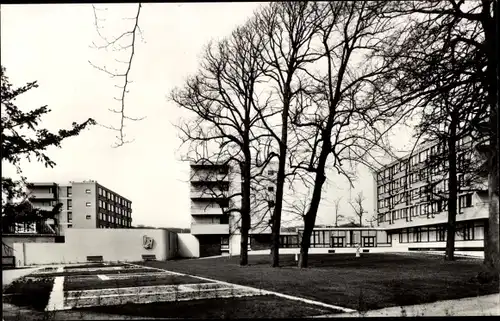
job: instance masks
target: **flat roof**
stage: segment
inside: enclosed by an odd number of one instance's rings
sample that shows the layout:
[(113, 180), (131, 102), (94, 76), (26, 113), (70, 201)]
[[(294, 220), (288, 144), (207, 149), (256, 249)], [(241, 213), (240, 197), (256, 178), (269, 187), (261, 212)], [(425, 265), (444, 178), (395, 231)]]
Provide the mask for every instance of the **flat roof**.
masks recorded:
[[(332, 227), (330, 228), (314, 228), (313, 231), (320, 230), (379, 230), (383, 231), (387, 230), (385, 228), (375, 227)], [(298, 228), (298, 230), (302, 231), (305, 229), (303, 228)]]

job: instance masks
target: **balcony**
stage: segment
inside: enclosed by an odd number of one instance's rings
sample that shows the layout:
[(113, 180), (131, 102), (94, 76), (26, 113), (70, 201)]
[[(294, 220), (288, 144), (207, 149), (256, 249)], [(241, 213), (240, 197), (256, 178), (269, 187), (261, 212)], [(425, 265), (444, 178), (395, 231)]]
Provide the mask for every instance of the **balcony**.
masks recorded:
[(29, 197), (30, 200), (55, 200), (55, 195), (54, 193), (44, 192), (31, 192), (28, 197)]
[(191, 227), (191, 234), (196, 235), (225, 235), (229, 234), (229, 224), (203, 224), (197, 223), (199, 224), (192, 224)]
[(227, 173), (223, 173), (211, 172), (205, 173), (201, 172), (203, 173), (193, 173), (191, 179), (190, 178), (191, 183), (216, 182), (229, 182), (229, 174)]
[(55, 206), (41, 205), (40, 206), (35, 203), (34, 205), (33, 203), (33, 206), (34, 208), (39, 209), (45, 211), (52, 211), (54, 207)]
[(217, 189), (209, 190), (211, 189), (199, 190), (192, 189), (190, 192), (190, 198), (193, 199), (208, 199), (223, 198), (227, 198), (228, 196), (228, 192), (226, 191), (222, 191)]
[(192, 207), (191, 210), (191, 215), (223, 215), (223, 212), (221, 208), (219, 207), (212, 207), (208, 206), (210, 207)]

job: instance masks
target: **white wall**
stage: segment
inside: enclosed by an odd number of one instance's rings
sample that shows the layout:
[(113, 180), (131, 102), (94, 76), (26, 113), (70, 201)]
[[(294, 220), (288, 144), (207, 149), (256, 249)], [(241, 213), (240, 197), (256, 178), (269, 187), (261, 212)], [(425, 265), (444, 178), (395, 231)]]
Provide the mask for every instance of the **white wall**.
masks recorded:
[[(19, 260), (25, 265), (64, 263), (86, 262), (88, 256), (103, 256), (103, 261), (142, 261), (142, 255), (156, 255), (156, 259), (161, 260), (165, 260), (175, 256), (176, 248), (175, 244), (169, 245), (169, 231), (158, 229), (67, 229), (65, 237), (65, 243), (26, 243), (22, 244), (18, 243), (14, 243), (14, 254), (16, 257), (16, 264)], [(153, 249), (145, 249), (143, 246), (143, 235), (154, 238), (154, 245)]]
[(232, 255), (240, 255), (241, 249), (241, 235), (239, 234), (233, 234), (235, 235), (230, 235), (229, 240), (229, 253)]
[(199, 251), (200, 247), (198, 239), (193, 235), (188, 233), (179, 233), (178, 236), (178, 254), (180, 257), (191, 258), (198, 258), (200, 255)]

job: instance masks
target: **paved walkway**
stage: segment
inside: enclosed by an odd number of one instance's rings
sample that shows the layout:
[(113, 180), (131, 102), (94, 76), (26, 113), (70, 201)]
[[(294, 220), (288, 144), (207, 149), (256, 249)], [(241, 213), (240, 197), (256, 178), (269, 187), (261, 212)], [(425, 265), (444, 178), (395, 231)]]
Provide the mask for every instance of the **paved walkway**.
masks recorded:
[(407, 317), (426, 316), (489, 316), (500, 315), (500, 293), (496, 294), (455, 300), (438, 301), (438, 302), (416, 305), (401, 307), (393, 307), (369, 311), (362, 313), (357, 312), (319, 316), (317, 318), (328, 317), (384, 317), (389, 316), (394, 317), (409, 316)]

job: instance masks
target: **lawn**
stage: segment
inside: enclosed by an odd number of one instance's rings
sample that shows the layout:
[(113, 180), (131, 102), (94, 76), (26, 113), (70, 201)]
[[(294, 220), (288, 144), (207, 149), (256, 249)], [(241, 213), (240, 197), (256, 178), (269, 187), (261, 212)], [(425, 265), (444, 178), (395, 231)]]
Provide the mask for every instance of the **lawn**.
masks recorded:
[(43, 311), (48, 303), (49, 297), (53, 287), (54, 279), (53, 277), (22, 277), (9, 285), (3, 292), (3, 302), (13, 304), (19, 306), (26, 306), (31, 307), (38, 311)]
[(314, 316), (328, 314), (334, 312), (328, 309), (306, 304), (297, 304), (297, 301), (288, 300), (269, 295), (262, 296), (235, 298), (205, 299), (199, 300), (172, 302), (162, 302), (146, 304), (130, 304), (76, 309), (73, 311), (98, 313), (117, 314), (132, 316), (138, 316), (156, 318), (166, 317), (173, 318), (204, 319), (222, 319), (227, 318), (231, 319), (272, 318), (297, 318)]
[(499, 292), (499, 281), (483, 284), (473, 279), (484, 268), (480, 259), (462, 259), (452, 262), (446, 262), (440, 256), (417, 253), (411, 254), (373, 254), (369, 253), (357, 258), (352, 254), (327, 254), (310, 256), (310, 267), (306, 269), (297, 269), (293, 254), (281, 256), (281, 268), (271, 268), (269, 256), (249, 256), (249, 265), (243, 268), (238, 265), (239, 257), (227, 257), (199, 260), (155, 261), (141, 262), (140, 264), (193, 275), (269, 290), (319, 301), (330, 304), (360, 310), (369, 310), (393, 306), (416, 304), (490, 294)]

